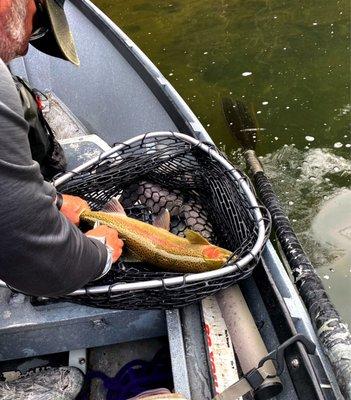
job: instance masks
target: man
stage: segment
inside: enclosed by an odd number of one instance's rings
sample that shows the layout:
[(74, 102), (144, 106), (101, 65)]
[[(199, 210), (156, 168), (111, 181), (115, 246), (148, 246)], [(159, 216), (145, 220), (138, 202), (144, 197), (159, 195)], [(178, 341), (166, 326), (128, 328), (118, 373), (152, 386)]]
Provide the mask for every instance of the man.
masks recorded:
[[(23, 107), (11, 76), (5, 64), (27, 52), (29, 39), (33, 40), (33, 45), (48, 54), (68, 60), (77, 65), (79, 61), (63, 10), (64, 0), (0, 0), (0, 191), (0, 277), (12, 287), (25, 293), (36, 295), (55, 296), (70, 292), (103, 275), (120, 256), (123, 244), (114, 230), (101, 226), (92, 230), (85, 236), (76, 227), (81, 212), (89, 207), (85, 200), (72, 196), (59, 196), (51, 185), (45, 182), (40, 171), (50, 172), (60, 164), (53, 155), (56, 148), (53, 139), (40, 125), (41, 116), (33, 121), (26, 121), (23, 114)], [(0, 382), (0, 398), (10, 400), (44, 399), (49, 400), (73, 400), (82, 387), (82, 374), (76, 368), (62, 367), (30, 373), (12, 382)], [(165, 389), (157, 389), (140, 395), (135, 398), (152, 399), (156, 397), (165, 400), (184, 398)], [(23, 97), (32, 102), (31, 91), (27, 84), (17, 80), (17, 87)], [(34, 153), (42, 165), (32, 160)]]
[[(34, 132), (35, 140), (30, 143), (28, 136), (29, 124), (24, 118), (22, 105), (13, 80), (5, 64), (14, 58), (26, 54), (32, 34), (36, 40), (32, 43), (40, 49), (52, 55), (67, 59), (75, 64), (79, 62), (63, 9), (63, 0), (0, 0), (0, 59), (0, 98), (0, 244), (0, 277), (10, 286), (17, 290), (31, 295), (56, 296), (71, 292), (100, 277), (108, 271), (112, 263), (119, 258), (123, 244), (119, 239), (116, 231), (104, 226), (95, 229), (83, 235), (76, 226), (79, 222), (79, 214), (90, 206), (79, 197), (67, 196), (58, 197), (52, 185), (44, 181), (38, 163), (32, 160), (32, 155), (36, 150), (52, 152), (53, 147), (49, 141), (54, 141), (47, 132)], [(51, 162), (51, 154), (44, 154), (40, 159), (43, 164)], [(38, 147), (38, 141), (48, 141), (48, 145)]]
[[(60, 159), (60, 149), (35, 102), (34, 93), (26, 83), (16, 78), (16, 86), (6, 64), (16, 57), (26, 54), (30, 38), (37, 48), (51, 55), (68, 60), (77, 65), (79, 61), (63, 9), (64, 0), (0, 0), (0, 222), (0, 277), (11, 287), (21, 292), (32, 295), (57, 296), (71, 292), (100, 277), (109, 271), (113, 262), (120, 257), (123, 244), (116, 231), (104, 226), (93, 229), (84, 236), (77, 227), (80, 213), (89, 207), (85, 201), (77, 197), (57, 194), (52, 185), (44, 181), (41, 171), (51, 174), (64, 164)], [(78, 369), (63, 367), (29, 374), (14, 382), (0, 383), (0, 398), (12, 399), (44, 398), (49, 399), (72, 399), (77, 395), (82, 385), (82, 376)], [(35, 116), (26, 120), (24, 116), (24, 103), (30, 105), (30, 114)]]

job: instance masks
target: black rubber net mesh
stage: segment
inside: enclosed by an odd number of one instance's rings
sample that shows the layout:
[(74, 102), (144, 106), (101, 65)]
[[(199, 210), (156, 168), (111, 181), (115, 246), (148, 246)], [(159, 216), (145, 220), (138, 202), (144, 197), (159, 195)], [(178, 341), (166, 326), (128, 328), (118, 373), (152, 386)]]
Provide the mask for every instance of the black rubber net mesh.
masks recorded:
[[(152, 223), (156, 215), (165, 208), (169, 210), (171, 217), (171, 232), (183, 236), (187, 228), (197, 231), (212, 243), (231, 250), (239, 259), (249, 253), (257, 240), (258, 225), (253, 216), (254, 209), (250, 205), (239, 183), (233, 178), (232, 174), (209, 154), (195, 145), (190, 144), (174, 136), (159, 138), (145, 136), (141, 141), (127, 146), (107, 158), (101, 160), (91, 167), (74, 176), (57, 189), (62, 192), (80, 196), (87, 200), (93, 210), (100, 210), (113, 196), (118, 196), (128, 215), (148, 223)], [(163, 281), (166, 278), (187, 275), (159, 270), (155, 267), (141, 262), (132, 262), (122, 257), (107, 275), (87, 286), (86, 294), (77, 296), (67, 296), (66, 299), (88, 305), (121, 309), (178, 308), (188, 305), (250, 276), (258, 260), (259, 256), (240, 270), (222, 277), (193, 283), (185, 283), (184, 278), (181, 285), (167, 286)], [(113, 292), (113, 285), (153, 280), (163, 280), (161, 288)], [(94, 294), (89, 291), (90, 286), (110, 285), (110, 291), (102, 294)], [(270, 226), (266, 211), (262, 209), (267, 229), (267, 237)]]

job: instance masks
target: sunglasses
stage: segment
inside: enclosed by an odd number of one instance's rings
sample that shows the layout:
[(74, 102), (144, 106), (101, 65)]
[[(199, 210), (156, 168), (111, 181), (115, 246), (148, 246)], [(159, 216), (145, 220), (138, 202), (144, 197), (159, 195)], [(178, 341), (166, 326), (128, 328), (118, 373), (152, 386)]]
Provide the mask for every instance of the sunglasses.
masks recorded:
[(49, 31), (50, 30), (48, 17), (47, 12), (41, 0), (35, 0), (36, 8), (35, 22), (34, 23), (33, 31), (30, 38), (30, 42), (37, 40), (45, 36)]

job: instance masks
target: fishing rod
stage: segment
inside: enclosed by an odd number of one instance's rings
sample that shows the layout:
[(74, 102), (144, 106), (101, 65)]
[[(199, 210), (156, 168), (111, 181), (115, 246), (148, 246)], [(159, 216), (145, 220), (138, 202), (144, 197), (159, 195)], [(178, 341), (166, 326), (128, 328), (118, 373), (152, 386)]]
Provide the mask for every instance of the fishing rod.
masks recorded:
[(250, 169), (257, 192), (261, 200), (271, 214), (273, 228), (293, 275), (295, 284), (311, 318), (313, 326), (325, 352), (329, 359), (334, 370), (341, 391), (347, 400), (351, 400), (351, 336), (347, 326), (342, 320), (340, 315), (330, 300), (321, 280), (303, 249), (282, 206), (275, 193), (272, 185), (265, 173), (255, 151), (259, 127), (243, 102), (235, 101), (228, 97), (223, 97), (222, 102), (223, 111), (230, 130), (243, 148), (246, 162)]

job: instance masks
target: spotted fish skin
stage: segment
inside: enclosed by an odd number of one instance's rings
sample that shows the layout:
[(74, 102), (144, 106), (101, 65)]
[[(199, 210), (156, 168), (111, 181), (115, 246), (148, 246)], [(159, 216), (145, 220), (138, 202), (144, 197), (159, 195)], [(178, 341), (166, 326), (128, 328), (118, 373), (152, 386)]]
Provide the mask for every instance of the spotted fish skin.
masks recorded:
[(203, 237), (198, 233), (190, 230), (186, 231), (186, 237), (184, 238), (175, 235), (165, 229), (142, 222), (129, 217), (121, 213), (114, 213), (98, 211), (84, 211), (80, 216), (81, 220), (93, 224), (97, 222), (108, 226), (117, 230), (120, 237), (124, 240), (126, 248), (132, 252), (139, 260), (149, 263), (164, 270), (182, 273), (192, 273), (203, 272), (218, 269), (224, 264), (232, 254), (230, 251), (211, 244)]

